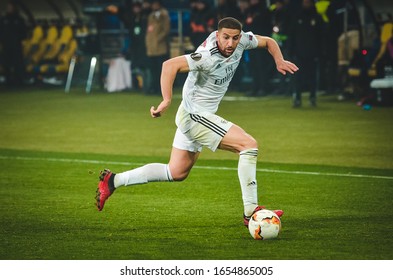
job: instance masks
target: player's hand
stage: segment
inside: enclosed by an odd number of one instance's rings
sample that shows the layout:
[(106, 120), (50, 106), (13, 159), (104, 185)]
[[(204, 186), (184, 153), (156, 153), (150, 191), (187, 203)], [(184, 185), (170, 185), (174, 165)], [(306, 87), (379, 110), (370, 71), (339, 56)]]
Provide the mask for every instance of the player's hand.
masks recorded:
[(284, 75), (288, 72), (292, 74), (293, 74), (300, 69), (293, 63), (289, 61), (283, 60), (279, 62), (278, 62), (276, 66), (278, 71)]
[(158, 109), (158, 107), (156, 110), (154, 106), (151, 106), (150, 111), (151, 116), (154, 118), (161, 117), (161, 113)]
[(163, 100), (158, 106), (156, 109), (154, 106), (151, 106), (150, 111), (151, 116), (154, 118), (161, 117), (162, 113), (167, 110), (167, 109), (170, 105), (171, 101), (169, 100)]

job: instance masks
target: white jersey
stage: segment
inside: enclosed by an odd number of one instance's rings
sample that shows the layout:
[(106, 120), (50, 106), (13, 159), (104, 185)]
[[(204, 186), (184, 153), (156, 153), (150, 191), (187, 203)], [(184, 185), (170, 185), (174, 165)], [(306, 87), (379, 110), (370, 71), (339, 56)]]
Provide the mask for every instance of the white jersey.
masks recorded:
[(219, 104), (225, 94), (239, 64), (244, 50), (256, 48), (258, 45), (258, 40), (252, 32), (245, 32), (241, 31), (241, 36), (240, 41), (232, 55), (226, 57), (221, 54), (218, 48), (216, 36), (216, 31), (211, 33), (202, 45), (198, 47), (194, 54), (185, 55), (189, 66), (190, 71), (184, 85), (182, 93), (184, 110), (192, 114), (206, 111), (212, 113), (216, 112)]

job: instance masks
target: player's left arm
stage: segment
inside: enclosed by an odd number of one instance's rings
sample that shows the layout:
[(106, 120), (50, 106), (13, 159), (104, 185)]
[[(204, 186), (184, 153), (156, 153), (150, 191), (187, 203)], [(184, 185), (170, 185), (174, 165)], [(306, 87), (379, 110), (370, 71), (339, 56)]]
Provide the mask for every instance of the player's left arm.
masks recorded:
[(162, 113), (168, 109), (171, 103), (172, 98), (173, 86), (177, 73), (181, 72), (183, 73), (189, 71), (189, 67), (185, 56), (179, 56), (170, 59), (164, 62), (162, 66), (161, 78), (160, 79), (161, 87), (161, 91), (163, 99), (156, 109), (153, 105), (150, 109), (151, 116), (154, 118), (160, 117)]
[(294, 74), (299, 68), (293, 63), (284, 59), (281, 51), (280, 48), (275, 40), (267, 36), (255, 35), (258, 41), (258, 48), (266, 48), (272, 56), (276, 64), (276, 67), (278, 71), (284, 75), (288, 72), (292, 74)]

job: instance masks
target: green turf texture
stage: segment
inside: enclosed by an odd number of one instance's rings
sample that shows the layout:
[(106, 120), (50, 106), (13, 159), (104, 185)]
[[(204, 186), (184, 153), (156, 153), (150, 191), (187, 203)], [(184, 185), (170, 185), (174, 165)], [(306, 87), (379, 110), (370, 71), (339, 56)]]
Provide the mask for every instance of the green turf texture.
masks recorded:
[[(0, 260), (33, 259), (45, 260), (116, 259), (144, 260), (177, 259), (276, 259), (280, 260), (337, 259), (393, 259), (393, 144), (393, 107), (374, 107), (369, 111), (364, 111), (352, 102), (338, 102), (334, 96), (321, 96), (317, 108), (305, 107), (292, 110), (289, 97), (275, 96), (251, 100), (223, 101), (218, 114), (241, 126), (258, 140), (260, 147), (257, 177), (260, 203), (272, 209), (281, 207), (285, 212), (282, 221), (282, 231), (278, 239), (266, 241), (254, 241), (242, 223), (241, 194), (236, 172), (237, 155), (221, 151), (214, 153), (205, 149), (187, 181), (176, 183), (155, 183), (118, 189), (108, 201), (102, 213), (95, 210), (94, 199), (99, 170), (107, 167), (116, 172), (128, 170), (147, 162), (167, 162), (175, 129), (174, 117), (180, 98), (178, 89), (171, 107), (162, 118), (152, 119), (149, 114), (149, 106), (158, 105), (160, 98), (134, 93), (114, 93), (93, 92), (89, 95), (78, 89), (67, 94), (57, 89), (24, 89), (0, 93), (0, 222)], [(238, 93), (228, 93), (232, 97), (243, 97)]]

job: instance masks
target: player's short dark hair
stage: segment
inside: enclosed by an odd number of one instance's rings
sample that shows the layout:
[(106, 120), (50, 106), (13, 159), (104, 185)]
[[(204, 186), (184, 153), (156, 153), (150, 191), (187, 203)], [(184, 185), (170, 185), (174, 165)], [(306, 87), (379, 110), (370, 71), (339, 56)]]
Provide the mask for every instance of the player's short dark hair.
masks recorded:
[(240, 32), (242, 29), (242, 24), (236, 19), (232, 17), (226, 17), (222, 19), (221, 19), (218, 24), (218, 30), (221, 30), (222, 28), (235, 29), (239, 30)]

